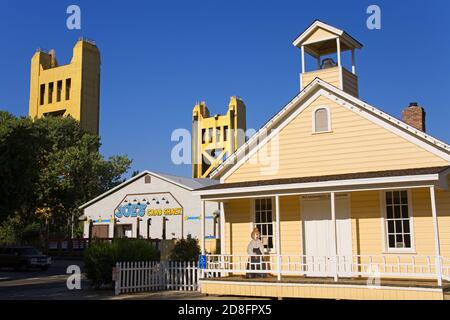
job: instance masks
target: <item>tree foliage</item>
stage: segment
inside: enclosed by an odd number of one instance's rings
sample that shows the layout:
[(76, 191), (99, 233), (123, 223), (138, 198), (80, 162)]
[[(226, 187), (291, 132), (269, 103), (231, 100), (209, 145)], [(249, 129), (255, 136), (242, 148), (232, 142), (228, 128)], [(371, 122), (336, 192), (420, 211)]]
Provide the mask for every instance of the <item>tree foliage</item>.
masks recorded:
[(186, 239), (181, 239), (177, 241), (171, 253), (170, 259), (173, 261), (196, 261), (201, 253), (200, 247), (197, 239), (192, 238), (189, 234)]
[(105, 242), (95, 242), (87, 248), (84, 254), (84, 264), (87, 277), (95, 287), (99, 287), (103, 285), (110, 285), (112, 282), (112, 269), (116, 264), (118, 262), (140, 262), (155, 261), (159, 259), (159, 252), (154, 248), (150, 242), (139, 239), (115, 239), (113, 243)]
[(82, 204), (122, 182), (122, 175), (129, 170), (131, 162), (126, 156), (115, 156), (105, 160), (99, 152), (100, 144), (100, 138), (81, 129), (77, 121), (69, 117), (47, 117), (33, 121), (28, 118), (18, 118), (6, 112), (0, 111), (0, 191), (2, 195), (0, 199), (0, 222), (7, 222), (9, 218), (19, 219), (21, 224), (31, 224), (37, 222), (43, 224), (50, 224), (51, 231), (68, 235), (70, 230), (70, 221), (73, 214), (76, 220), (81, 214), (78, 207)]

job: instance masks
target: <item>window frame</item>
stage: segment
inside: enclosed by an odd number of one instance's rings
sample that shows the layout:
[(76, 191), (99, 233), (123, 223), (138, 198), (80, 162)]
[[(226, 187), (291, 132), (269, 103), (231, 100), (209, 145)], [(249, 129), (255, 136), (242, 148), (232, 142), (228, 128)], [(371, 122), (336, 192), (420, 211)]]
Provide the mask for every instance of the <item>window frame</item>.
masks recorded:
[(214, 142), (214, 138), (215, 128), (211, 127), (209, 127), (207, 131), (208, 133), (207, 135), (208, 139), (207, 137), (207, 142), (208, 144), (212, 144)]
[[(274, 210), (275, 202), (273, 197), (258, 197), (260, 198), (256, 198), (252, 199), (251, 204), (251, 217), (250, 232), (254, 231), (253, 230), (257, 225), (262, 223), (256, 223), (256, 201), (259, 200), (270, 200), (272, 209), (271, 208), (272, 223), (271, 221), (272, 227), (272, 248), (268, 247), (264, 249), (268, 250), (263, 254), (272, 254), (276, 253), (276, 240), (277, 242), (276, 233), (276, 227), (275, 214)], [(262, 230), (260, 230), (261, 234), (262, 237)], [(268, 225), (270, 223), (264, 222)]]
[[(332, 131), (331, 111), (329, 107), (327, 106), (319, 106), (315, 108), (312, 113), (312, 133), (314, 134), (318, 134), (331, 133)], [(316, 113), (322, 109), (326, 110), (327, 114), (328, 130), (322, 131), (317, 131), (316, 128)]]
[(216, 126), (215, 131), (215, 142), (221, 142), (222, 140), (222, 130), (220, 126)]
[(223, 126), (223, 142), (227, 142), (228, 140), (229, 131), (229, 127), (230, 126), (227, 125)]
[(71, 93), (72, 87), (72, 78), (68, 78), (66, 79), (65, 80), (65, 101), (67, 101), (71, 100), (72, 92)]
[(62, 80), (58, 80), (57, 82), (56, 80), (56, 103), (61, 102), (62, 98), (63, 85), (63, 81)]
[(54, 82), (49, 82), (47, 88), (48, 86), (47, 99), (47, 104), (53, 104), (54, 102), (53, 96), (54, 94)]
[[(383, 253), (389, 254), (394, 253), (400, 254), (405, 253), (412, 254), (416, 254), (415, 238), (414, 219), (414, 215), (412, 201), (412, 193), (410, 189), (389, 189), (380, 191), (381, 220), (382, 228), (382, 233)], [(407, 193), (409, 222), (411, 242), (411, 248), (390, 248), (389, 246), (387, 218), (387, 211), (386, 194), (389, 192), (401, 192), (406, 191)]]
[(46, 91), (46, 87), (47, 87), (45, 83), (41, 83), (39, 87), (39, 105), (41, 106), (45, 105)]

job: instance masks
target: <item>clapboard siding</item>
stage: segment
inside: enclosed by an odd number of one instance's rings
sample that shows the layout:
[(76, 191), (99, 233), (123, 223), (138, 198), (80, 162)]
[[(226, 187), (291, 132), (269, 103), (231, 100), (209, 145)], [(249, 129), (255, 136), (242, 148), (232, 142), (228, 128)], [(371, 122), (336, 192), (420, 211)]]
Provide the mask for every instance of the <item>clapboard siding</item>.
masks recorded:
[[(418, 146), (324, 97), (319, 97), (299, 115), (280, 131), (276, 138), (264, 146), (227, 178), (225, 182), (255, 181), (282, 178), (344, 174), (348, 173), (405, 169), (448, 165), (448, 162)], [(319, 106), (328, 106), (331, 112), (332, 132), (321, 134), (312, 134), (312, 112)]]
[(358, 77), (346, 69), (342, 67), (343, 79), (343, 90), (348, 93), (352, 94), (353, 96), (358, 97), (359, 93), (358, 84)]
[(362, 255), (373, 254), (378, 254), (382, 253), (383, 243), (382, 245), (381, 214), (379, 192), (375, 191), (370, 192), (356, 192), (351, 194), (351, 207), (352, 229), (352, 235), (353, 253)]
[(300, 198), (297, 196), (293, 196), (289, 197), (281, 197), (280, 200), (280, 228), (282, 255), (298, 255), (302, 253), (302, 231), (300, 219)]
[(304, 43), (311, 43), (319, 41), (326, 39), (331, 39), (336, 37), (336, 35), (324, 29), (319, 27), (318, 29), (313, 32), (310, 36), (305, 38)]
[[(383, 228), (381, 195), (383, 191), (363, 191), (351, 193), (351, 214), (353, 255), (373, 255), (390, 254), (384, 249), (383, 238), (384, 228)], [(252, 215), (251, 199), (227, 201), (225, 208), (226, 232), (225, 238), (227, 254), (246, 254), (246, 249), (250, 239)], [(431, 206), (429, 189), (424, 188), (410, 190), (412, 197), (411, 202), (414, 227), (415, 253), (419, 256), (435, 256), (435, 242), (431, 212)], [(302, 255), (302, 224), (300, 206), (301, 198), (297, 196), (280, 197), (281, 255)], [(437, 207), (439, 218), (439, 224), (442, 256), (450, 258), (450, 191), (437, 190)]]
[(225, 203), (225, 219), (226, 223), (225, 227), (226, 251), (227, 254), (246, 254), (247, 250), (247, 246), (250, 240), (251, 227), (250, 204), (250, 199), (244, 199), (242, 200), (235, 200)]
[(301, 79), (302, 87), (304, 88), (309, 84), (316, 78), (319, 78), (324, 81), (336, 87), (341, 88), (341, 74), (339, 66), (326, 69), (313, 71), (312, 72), (308, 72), (301, 74)]

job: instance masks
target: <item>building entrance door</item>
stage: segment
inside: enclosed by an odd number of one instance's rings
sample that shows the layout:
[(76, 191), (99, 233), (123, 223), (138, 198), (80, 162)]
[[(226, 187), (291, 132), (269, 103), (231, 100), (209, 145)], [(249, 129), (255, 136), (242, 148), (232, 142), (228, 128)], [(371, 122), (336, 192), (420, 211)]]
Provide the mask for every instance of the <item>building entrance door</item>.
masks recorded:
[[(333, 226), (331, 218), (331, 207), (330, 196), (316, 196), (312, 197), (302, 197), (301, 202), (301, 220), (303, 223), (303, 240), (304, 246), (303, 250), (305, 257), (306, 275), (317, 277), (329, 277), (334, 275), (335, 271), (335, 265), (334, 261), (335, 253), (334, 251)], [(352, 237), (349, 196), (345, 195), (338, 195), (336, 198), (336, 231), (337, 251), (339, 264), (338, 269), (338, 275), (343, 276), (349, 276), (351, 272), (352, 244)]]

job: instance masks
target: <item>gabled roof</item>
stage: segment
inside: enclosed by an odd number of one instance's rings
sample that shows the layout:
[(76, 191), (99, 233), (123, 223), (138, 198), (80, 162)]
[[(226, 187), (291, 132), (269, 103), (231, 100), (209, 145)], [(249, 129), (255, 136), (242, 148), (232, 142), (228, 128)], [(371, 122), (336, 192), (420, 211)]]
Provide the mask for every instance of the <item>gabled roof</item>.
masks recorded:
[(299, 47), (303, 45), (310, 35), (319, 29), (325, 30), (333, 34), (337, 37), (339, 37), (351, 47), (356, 49), (360, 49), (364, 46), (360, 42), (355, 39), (346, 32), (323, 22), (319, 20), (315, 20), (310, 26), (293, 41), (294, 46)]
[(195, 190), (201, 188), (214, 185), (220, 183), (216, 180), (208, 179), (190, 178), (177, 176), (161, 173), (153, 173), (153, 175), (157, 175), (162, 178), (170, 182), (176, 183), (185, 187), (191, 190)]
[(420, 146), (450, 162), (450, 145), (421, 131), (361, 100), (320, 79), (316, 78), (273, 117), (255, 134), (242, 146), (211, 173), (210, 177), (215, 178), (222, 177), (227, 169), (237, 169), (251, 153), (255, 149), (260, 147), (269, 141), (272, 137), (270, 131), (283, 123), (295, 110), (307, 107), (308, 99), (315, 94), (321, 94), (341, 105), (354, 111), (355, 106), (359, 112), (359, 114), (395, 133), (413, 143)]
[(189, 178), (171, 175), (149, 171), (146, 170), (133, 177), (119, 185), (109, 190), (102, 194), (79, 207), (79, 209), (83, 209), (90, 206), (95, 203), (109, 195), (117, 191), (147, 175), (151, 175), (167, 182), (178, 186), (184, 189), (191, 191), (202, 188), (210, 186), (219, 183), (219, 181), (210, 179), (199, 179)]

